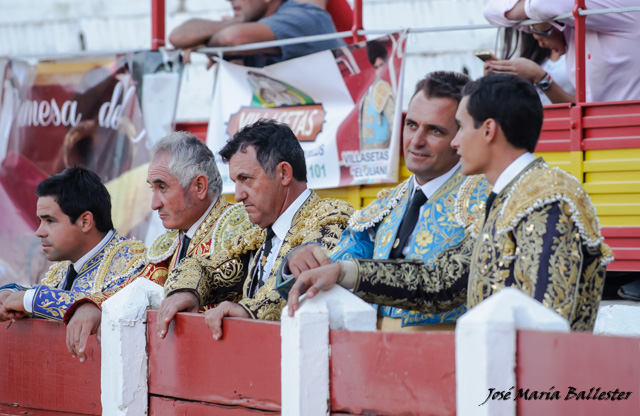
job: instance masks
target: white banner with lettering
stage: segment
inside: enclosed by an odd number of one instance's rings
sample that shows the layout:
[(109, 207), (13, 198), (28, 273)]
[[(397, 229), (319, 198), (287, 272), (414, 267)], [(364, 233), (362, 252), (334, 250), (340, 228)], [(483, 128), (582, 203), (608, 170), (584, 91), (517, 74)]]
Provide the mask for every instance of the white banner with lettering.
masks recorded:
[(308, 183), (311, 188), (324, 188), (373, 183), (397, 182), (400, 141), (402, 62), (404, 47), (404, 36), (394, 34), (371, 41), (343, 47), (335, 50), (321, 52), (258, 69), (240, 66), (223, 61), (218, 64), (214, 94), (206, 141), (216, 155), (223, 179), (224, 193), (232, 193), (235, 188), (228, 174), (228, 166), (222, 163), (217, 153), (238, 130), (261, 119), (272, 119), (288, 124), (298, 138), (305, 153)]

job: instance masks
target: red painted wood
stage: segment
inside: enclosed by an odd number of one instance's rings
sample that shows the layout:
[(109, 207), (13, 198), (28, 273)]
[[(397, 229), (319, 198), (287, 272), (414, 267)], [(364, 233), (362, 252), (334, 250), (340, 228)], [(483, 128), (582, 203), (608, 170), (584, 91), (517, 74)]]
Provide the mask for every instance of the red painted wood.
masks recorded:
[(611, 263), (607, 266), (607, 270), (614, 271), (636, 271), (640, 270), (640, 227), (604, 227), (600, 230), (605, 238), (605, 242), (610, 246), (614, 253), (615, 261)]
[(186, 131), (194, 135), (202, 140), (206, 142), (207, 131), (208, 127), (208, 121), (204, 121), (202, 122), (186, 122), (176, 123), (176, 131)]
[(149, 402), (149, 416), (209, 416), (213, 415), (218, 416), (250, 416), (267, 415), (272, 416), (280, 413), (276, 411), (272, 411), (251, 409), (244, 407), (218, 405), (201, 402), (192, 402), (152, 396)]
[(0, 404), (5, 405), (12, 404), (29, 409), (30, 413), (46, 415), (47, 410), (54, 410), (68, 415), (77, 414), (100, 415), (102, 410), (100, 399), (100, 371), (101, 359), (100, 348), (95, 340), (95, 336), (90, 337), (87, 349), (88, 358), (83, 364), (71, 357), (67, 350), (65, 340), (66, 332), (63, 323), (38, 319), (23, 319), (14, 323), (8, 330), (5, 322), (0, 329)]
[(544, 117), (541, 134), (538, 143), (536, 147), (536, 151), (541, 152), (549, 152), (554, 151), (558, 152), (565, 151), (570, 151), (570, 112), (571, 104), (556, 104), (544, 107)]
[[(549, 391), (553, 385), (560, 394), (560, 400), (529, 400), (517, 399), (517, 416), (581, 415), (586, 416), (617, 415), (640, 415), (640, 339), (603, 336), (581, 333), (561, 333), (530, 331), (518, 331), (517, 340), (517, 357), (516, 376), (518, 388), (542, 391)], [(627, 400), (611, 401), (565, 399), (569, 391), (569, 385), (579, 391), (584, 391), (588, 394), (591, 388), (601, 388), (600, 392), (618, 390), (632, 393)]]
[(80, 416), (85, 415), (80, 413), (61, 412), (48, 410), (37, 409), (27, 408), (20, 406), (12, 406), (8, 405), (0, 404), (0, 416), (23, 416), (27, 415), (32, 416)]
[(377, 414), (394, 415), (417, 414), (442, 415), (455, 415), (455, 351), (454, 332), (408, 333), (330, 331), (331, 350), (330, 369), (331, 412), (350, 412), (354, 414)]
[(149, 383), (149, 394), (189, 400), (229, 405), (238, 405), (266, 410), (279, 410), (281, 401), (280, 370), (281, 357), (280, 350), (280, 323), (234, 318), (225, 318), (223, 325), (223, 338), (219, 341), (214, 340), (202, 314), (179, 313), (175, 322), (171, 324), (166, 339), (159, 339), (156, 335), (156, 325), (157, 311), (148, 311)]
[(583, 109), (584, 114), (583, 119), (585, 134), (584, 132), (583, 149), (588, 150), (632, 148), (640, 148), (640, 101), (626, 101), (624, 102), (594, 103), (584, 104)]

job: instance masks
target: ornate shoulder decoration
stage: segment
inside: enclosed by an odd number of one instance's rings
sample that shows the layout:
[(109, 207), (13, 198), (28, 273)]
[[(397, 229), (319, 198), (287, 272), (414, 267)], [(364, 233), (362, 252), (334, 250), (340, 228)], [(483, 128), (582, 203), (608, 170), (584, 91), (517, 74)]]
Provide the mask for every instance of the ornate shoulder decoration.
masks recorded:
[(348, 224), (349, 228), (356, 232), (361, 232), (374, 226), (385, 218), (397, 205), (407, 191), (408, 190), (410, 178), (392, 189), (385, 189), (379, 192), (376, 199), (364, 208), (355, 212), (351, 217)]
[(342, 229), (346, 227), (353, 213), (353, 209), (350, 204), (340, 199), (326, 198), (320, 198), (314, 191), (311, 196), (305, 202), (294, 216), (294, 220), (288, 234), (291, 238), (288, 240), (291, 247), (296, 247), (307, 241), (309, 235), (326, 226), (336, 226), (340, 231), (336, 234), (340, 235)]
[(138, 272), (147, 264), (146, 248), (143, 243), (135, 239), (126, 239), (122, 238), (105, 248), (103, 257), (94, 280), (92, 290), (93, 294), (102, 292), (114, 282), (121, 279), (126, 279)]
[(178, 239), (179, 230), (168, 230), (156, 238), (149, 249), (147, 256), (148, 261), (154, 264), (160, 263), (173, 255), (179, 243), (179, 237)]
[(66, 260), (55, 263), (48, 269), (42, 282), (42, 285), (49, 286), (47, 287), (57, 288), (60, 283), (66, 276), (69, 267), (71, 263), (70, 261)]
[(466, 178), (460, 188), (456, 199), (455, 214), (456, 222), (461, 226), (466, 229), (472, 237), (477, 236), (483, 224), (486, 205), (487, 194), (489, 193), (491, 188), (484, 175), (473, 175)]
[(522, 219), (536, 209), (555, 202), (564, 201), (569, 207), (572, 219), (579, 229), (584, 244), (590, 247), (598, 247), (603, 241), (600, 231), (599, 221), (594, 207), (589, 196), (580, 182), (574, 177), (558, 168), (551, 168), (541, 159), (537, 159), (528, 171), (524, 172), (509, 189), (498, 220), (495, 225), (498, 235), (512, 231)]
[(214, 228), (212, 238), (212, 248), (211, 252), (225, 251), (236, 237), (241, 235), (253, 228), (260, 228), (250, 222), (247, 212), (242, 203), (237, 203), (227, 207), (219, 217)]
[(233, 235), (231, 238), (231, 242), (225, 247), (229, 257), (238, 257), (248, 252), (257, 250), (263, 243), (266, 237), (266, 231), (255, 225), (254, 225), (245, 232)]

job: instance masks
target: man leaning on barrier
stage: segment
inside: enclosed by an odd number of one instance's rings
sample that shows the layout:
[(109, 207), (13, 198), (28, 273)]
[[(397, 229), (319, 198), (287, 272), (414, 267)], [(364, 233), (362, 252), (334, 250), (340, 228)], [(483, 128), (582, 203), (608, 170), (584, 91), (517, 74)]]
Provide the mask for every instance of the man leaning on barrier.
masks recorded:
[[(463, 87), (469, 82), (469, 78), (460, 73), (440, 71), (430, 73), (417, 84), (404, 121), (403, 136), (403, 146), (406, 166), (413, 175), (392, 190), (387, 189), (380, 192), (377, 199), (351, 217), (348, 227), (330, 257), (332, 261), (354, 258), (372, 259), (410, 259), (427, 263), (444, 250), (458, 244), (466, 237), (465, 228), (453, 202), (458, 195), (464, 194), (467, 200), (464, 216), (480, 213), (489, 190), (486, 181), (467, 181), (460, 168), (459, 157), (450, 145), (458, 129), (455, 116)], [(465, 292), (458, 294), (460, 302), (449, 308), (442, 308), (442, 313), (423, 313), (382, 305), (378, 307), (378, 328), (385, 330), (424, 330), (449, 329), (465, 308), (461, 306), (465, 298)], [(288, 258), (289, 269), (297, 275), (308, 268), (319, 266), (313, 255), (314, 246), (305, 246), (294, 251)]]
[(111, 217), (111, 200), (108, 191), (95, 173), (83, 167), (69, 167), (62, 172), (42, 181), (36, 188), (37, 202), (36, 214), (40, 223), (35, 234), (41, 241), (43, 251), (47, 259), (55, 262), (49, 269), (40, 285), (27, 288), (12, 284), (0, 288), (0, 321), (13, 320), (30, 316), (60, 321), (67, 310), (76, 301), (87, 296), (99, 294), (118, 286), (132, 274), (139, 272), (145, 263), (145, 247), (143, 243), (120, 236), (114, 228)]
[(169, 323), (178, 311), (192, 311), (220, 300), (222, 296), (230, 298), (236, 295), (241, 299), (236, 303), (226, 301), (205, 313), (206, 322), (217, 340), (222, 336), (222, 317), (227, 316), (271, 320), (278, 320), (286, 302), (275, 289), (276, 272), (284, 258), (294, 248), (302, 244), (313, 242), (330, 249), (337, 243), (353, 210), (346, 202), (334, 199), (322, 199), (314, 192), (307, 188), (304, 152), (294, 134), (288, 126), (272, 121), (261, 120), (238, 131), (219, 153), (229, 165), (230, 178), (235, 182), (235, 199), (243, 203), (251, 222), (258, 226), (245, 233), (235, 236), (225, 252), (218, 252), (202, 257), (192, 257), (184, 260), (170, 275), (165, 286), (166, 297), (161, 306), (158, 318), (158, 334), (162, 339), (166, 336)]
[(101, 322), (101, 304), (138, 277), (144, 277), (163, 286), (169, 273), (184, 258), (190, 256), (203, 256), (209, 253), (223, 250), (224, 245), (233, 235), (242, 233), (251, 226), (242, 206), (229, 204), (222, 195), (222, 182), (213, 154), (204, 142), (192, 135), (184, 132), (174, 132), (157, 142), (152, 149), (152, 159), (149, 166), (147, 179), (152, 191), (152, 209), (157, 211), (163, 225), (167, 230), (154, 241), (148, 251), (142, 271), (132, 275), (120, 285), (108, 291), (92, 294), (75, 302), (65, 314), (64, 319), (67, 324), (67, 341), (71, 354), (83, 357), (87, 338), (98, 330)]
[(542, 106), (536, 91), (530, 82), (511, 75), (489, 75), (469, 84), (465, 89), (456, 116), (460, 128), (452, 144), (461, 156), (462, 171), (466, 174), (484, 174), (494, 189), (488, 200), (485, 218), (473, 223), (470, 229), (475, 238), (463, 240), (462, 244), (444, 251), (429, 264), (414, 261), (360, 260), (343, 261), (301, 273), (289, 294), (291, 314), (299, 307), (299, 295), (307, 291), (309, 297), (336, 284), (355, 289), (354, 293), (368, 301), (430, 312), (461, 303), (459, 294), (467, 291), (467, 303), (470, 308), (505, 287), (516, 287), (567, 319), (574, 330), (593, 330), (603, 288), (606, 264), (612, 260), (612, 253), (601, 236), (595, 210), (581, 183), (572, 176), (557, 168), (551, 168), (541, 159), (532, 155), (542, 127)]
[[(232, 46), (331, 33), (336, 31), (330, 15), (324, 10), (312, 4), (298, 2), (294, 0), (231, 0), (234, 17), (217, 21), (195, 18), (187, 21), (174, 29), (169, 36), (170, 43), (177, 48), (183, 48), (185, 62), (189, 62), (189, 55), (192, 50), (203, 47)], [(231, 56), (242, 56), (244, 66), (260, 67), (328, 49), (337, 48), (345, 44), (340, 38), (320, 41), (297, 43), (255, 50), (238, 52), (225, 52)]]

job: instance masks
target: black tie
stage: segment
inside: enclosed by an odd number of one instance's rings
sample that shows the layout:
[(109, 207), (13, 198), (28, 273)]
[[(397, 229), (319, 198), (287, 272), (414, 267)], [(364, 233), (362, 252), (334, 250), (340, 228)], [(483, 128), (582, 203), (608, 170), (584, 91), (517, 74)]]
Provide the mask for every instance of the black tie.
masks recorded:
[(74, 267), (72, 263), (69, 267), (65, 284), (64, 290), (66, 291), (70, 291), (77, 275), (77, 272)]
[(421, 189), (417, 189), (404, 216), (395, 240), (393, 246), (390, 256), (391, 259), (404, 258), (402, 251), (409, 237), (412, 233), (414, 229), (418, 219), (421, 206), (428, 200)]
[(267, 260), (272, 249), (272, 240), (275, 235), (275, 233), (271, 227), (267, 227), (265, 240), (261, 254), (256, 267), (258, 269), (258, 273), (254, 273), (254, 279), (252, 281), (251, 286), (249, 292), (250, 296), (252, 297), (257, 289), (261, 287), (264, 283), (264, 271), (266, 266)]
[(188, 247), (190, 243), (191, 239), (185, 233), (182, 240), (181, 245), (180, 254), (179, 252), (178, 262), (184, 258), (187, 255)]
[(486, 202), (485, 219), (485, 223), (487, 219), (493, 203), (497, 195), (495, 192), (491, 192)]

